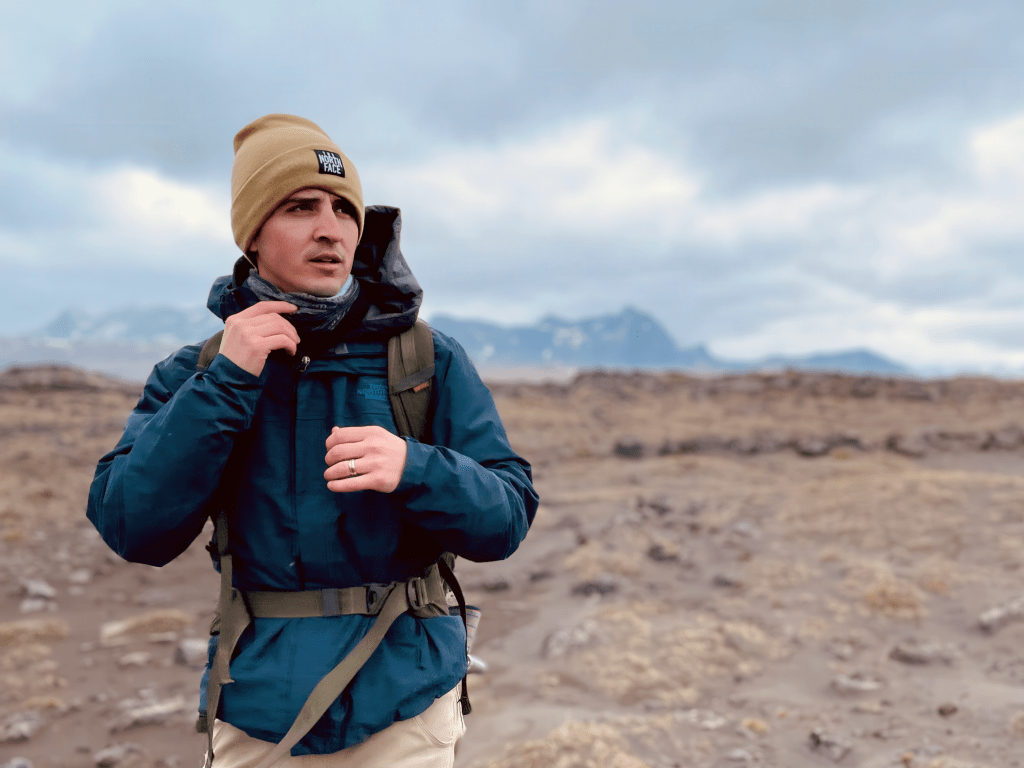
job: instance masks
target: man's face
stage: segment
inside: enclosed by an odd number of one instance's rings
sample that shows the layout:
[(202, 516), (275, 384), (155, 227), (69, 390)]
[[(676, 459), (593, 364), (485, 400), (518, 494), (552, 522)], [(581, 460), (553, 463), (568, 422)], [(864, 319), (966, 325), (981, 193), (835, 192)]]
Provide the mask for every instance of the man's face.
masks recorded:
[(350, 274), (358, 238), (358, 223), (342, 209), (343, 201), (339, 196), (319, 189), (308, 188), (292, 193), (266, 220), (249, 247), (259, 253), (256, 262), (259, 274), (284, 292), (301, 292), (320, 297), (331, 297), (339, 292)]

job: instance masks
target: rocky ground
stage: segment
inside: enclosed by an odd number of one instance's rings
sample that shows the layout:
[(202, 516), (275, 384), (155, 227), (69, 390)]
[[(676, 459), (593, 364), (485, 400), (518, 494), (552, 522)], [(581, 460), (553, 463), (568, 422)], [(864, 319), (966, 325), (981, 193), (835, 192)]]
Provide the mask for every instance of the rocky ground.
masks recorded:
[[(543, 507), (522, 549), (505, 563), (457, 565), (469, 598), (484, 611), (474, 650), (488, 670), (470, 677), (474, 710), (458, 759), (459, 768), (803, 766), (973, 768), (1024, 766), (1024, 589), (1020, 586), (1024, 531), (1024, 383), (973, 379), (928, 382), (809, 374), (701, 377), (589, 373), (566, 384), (496, 384), (492, 387), (515, 446), (533, 462)], [(138, 388), (57, 368), (0, 373), (0, 767), (199, 766), (204, 742), (194, 731), (198, 667), (218, 584), (201, 541), (163, 570), (124, 563), (107, 551), (82, 514), (95, 460), (115, 443)]]

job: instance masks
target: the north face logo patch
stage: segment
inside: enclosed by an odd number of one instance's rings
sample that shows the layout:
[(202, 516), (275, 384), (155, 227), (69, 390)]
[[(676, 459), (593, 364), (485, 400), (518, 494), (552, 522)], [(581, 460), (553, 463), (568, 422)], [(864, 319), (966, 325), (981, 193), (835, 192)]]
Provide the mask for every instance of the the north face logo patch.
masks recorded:
[(341, 177), (345, 177), (345, 170), (342, 159), (337, 153), (325, 150), (314, 150), (318, 160), (319, 168), (319, 173), (336, 175)]
[(367, 399), (384, 402), (388, 402), (388, 389), (386, 385), (369, 384), (357, 390), (357, 394)]

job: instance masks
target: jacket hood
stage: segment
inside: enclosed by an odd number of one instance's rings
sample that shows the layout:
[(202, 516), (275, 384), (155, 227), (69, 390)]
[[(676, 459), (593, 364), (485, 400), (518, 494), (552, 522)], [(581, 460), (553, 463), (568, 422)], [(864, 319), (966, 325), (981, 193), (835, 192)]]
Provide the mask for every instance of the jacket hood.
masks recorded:
[[(358, 284), (359, 295), (339, 330), (339, 338), (367, 340), (390, 337), (414, 325), (422, 300), (422, 290), (400, 251), (401, 214), (398, 208), (383, 206), (368, 206), (365, 210), (363, 235), (354, 255), (352, 278)], [(231, 275), (217, 278), (212, 286), (207, 303), (209, 310), (223, 320), (254, 304), (260, 299), (244, 284), (252, 267), (243, 256), (236, 261)]]

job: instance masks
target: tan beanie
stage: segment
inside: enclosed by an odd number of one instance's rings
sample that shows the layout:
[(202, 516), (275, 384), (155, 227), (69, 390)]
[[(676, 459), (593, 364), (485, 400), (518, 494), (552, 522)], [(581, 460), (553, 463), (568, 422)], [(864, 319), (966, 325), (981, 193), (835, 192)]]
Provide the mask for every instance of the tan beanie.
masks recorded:
[(354, 165), (315, 123), (300, 117), (282, 114), (271, 114), (256, 120), (239, 131), (234, 140), (235, 157), (232, 172), (232, 197), (231, 220), (235, 241), (245, 253), (259, 229), (276, 208), (295, 191), (305, 188), (318, 188), (334, 193), (350, 202), (356, 208), (360, 237), (363, 229), (364, 209), (360, 180)]

